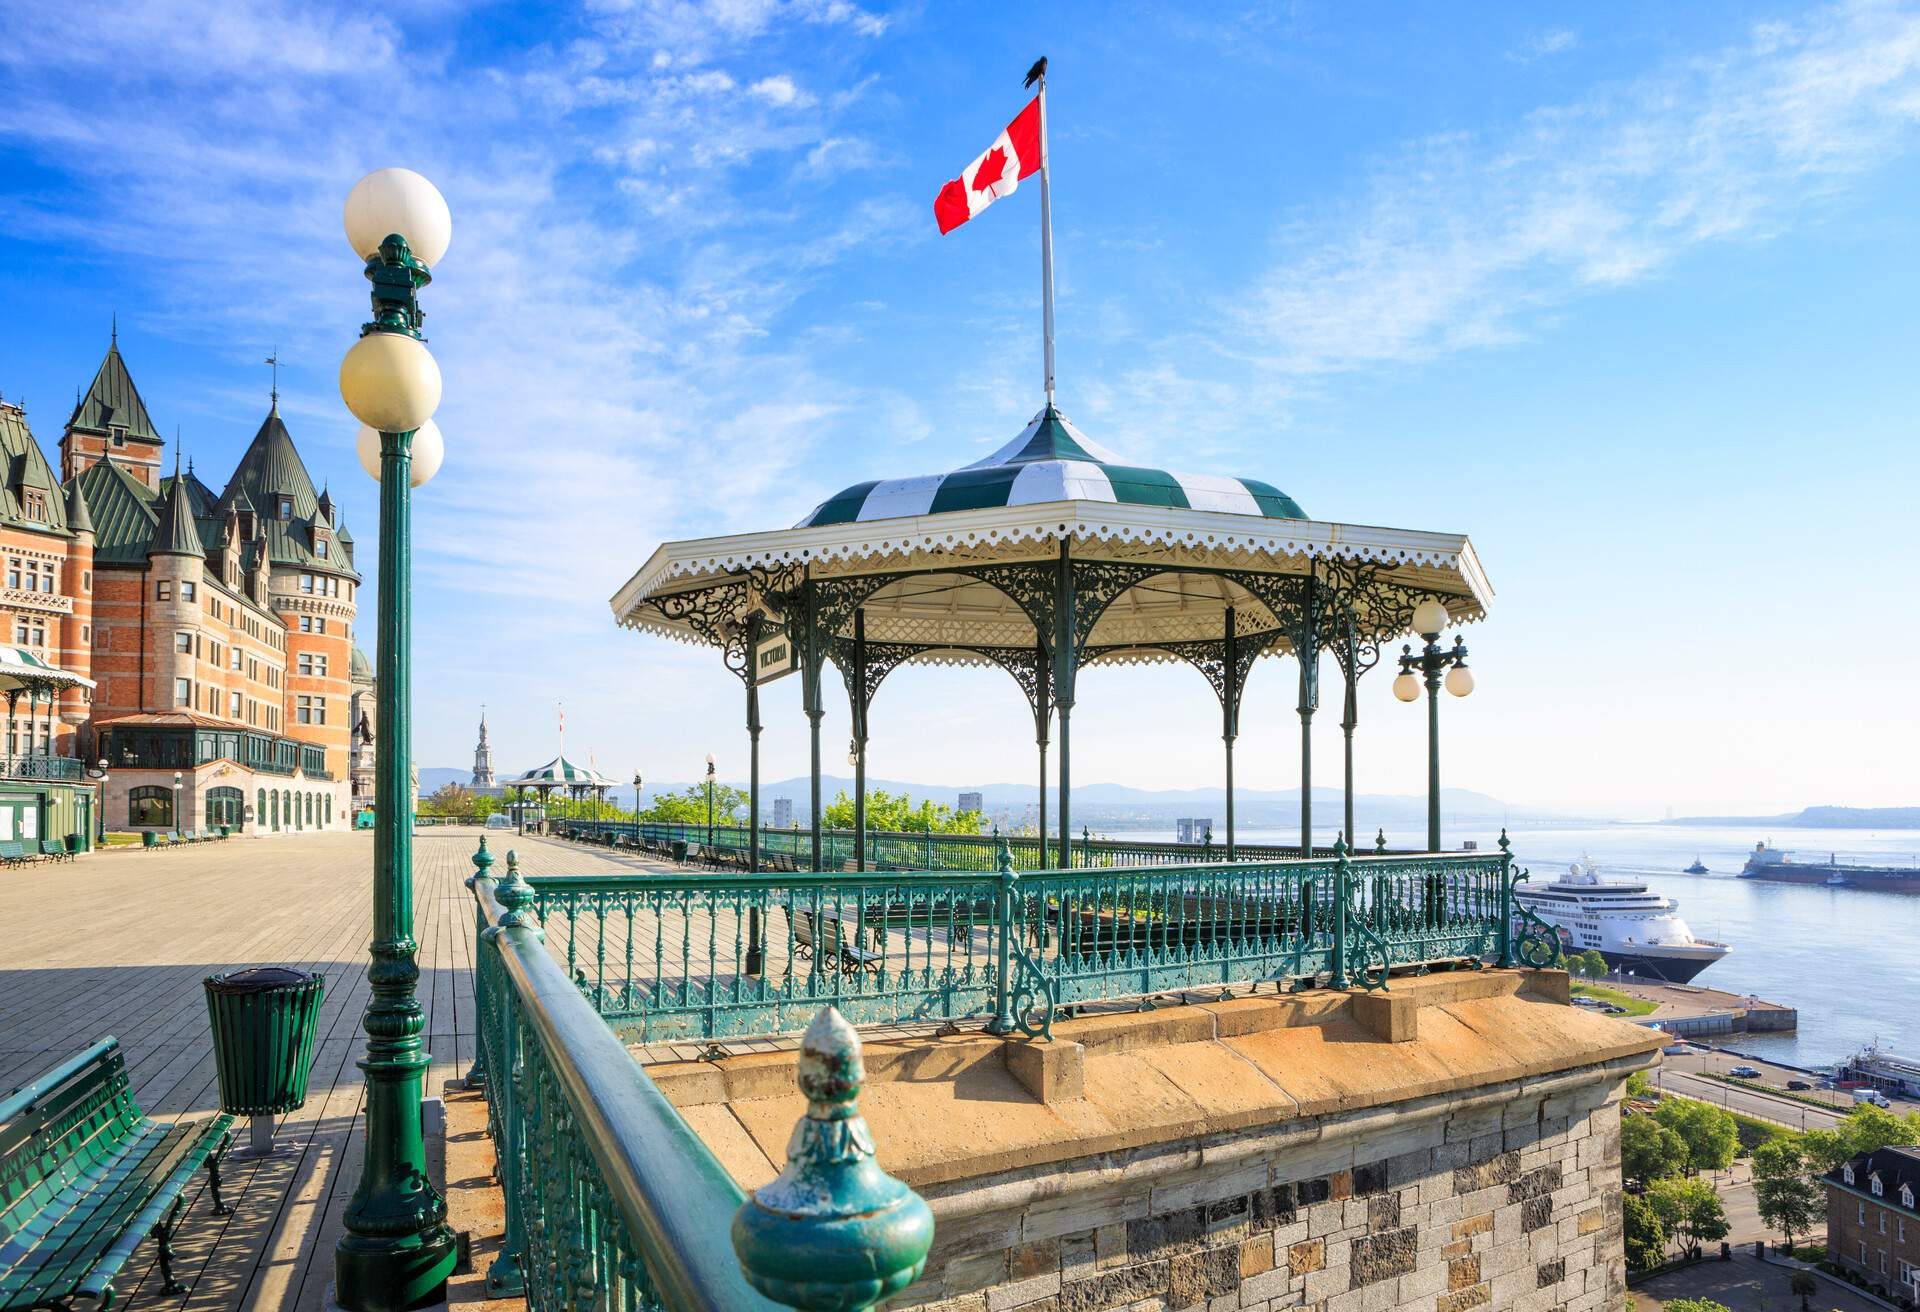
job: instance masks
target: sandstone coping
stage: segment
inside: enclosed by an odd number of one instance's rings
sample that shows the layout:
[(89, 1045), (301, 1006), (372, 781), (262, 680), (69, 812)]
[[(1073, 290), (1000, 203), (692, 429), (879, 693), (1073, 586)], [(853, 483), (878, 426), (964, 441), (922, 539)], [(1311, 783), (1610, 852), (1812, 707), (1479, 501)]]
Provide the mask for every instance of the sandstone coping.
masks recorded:
[[(1565, 972), (1482, 970), (1394, 979), (1386, 995), (1352, 990), (1257, 996), (1057, 1021), (1052, 1042), (968, 1034), (870, 1042), (865, 1046), (867, 1081), (861, 1100), (884, 1168), (918, 1189), (1165, 1144), (1163, 1170), (1191, 1169), (1198, 1151), (1173, 1146), (1206, 1139), (1210, 1158), (1273, 1150), (1276, 1141), (1335, 1140), (1381, 1123), (1373, 1112), (1420, 1115), (1512, 1099), (1514, 1086), (1547, 1096), (1657, 1063), (1662, 1037), (1644, 1028), (1568, 1006)], [(755, 1052), (705, 1062), (653, 1062), (646, 1070), (743, 1188), (754, 1188), (777, 1175), (792, 1127), (805, 1108), (794, 1082), (795, 1052)]]

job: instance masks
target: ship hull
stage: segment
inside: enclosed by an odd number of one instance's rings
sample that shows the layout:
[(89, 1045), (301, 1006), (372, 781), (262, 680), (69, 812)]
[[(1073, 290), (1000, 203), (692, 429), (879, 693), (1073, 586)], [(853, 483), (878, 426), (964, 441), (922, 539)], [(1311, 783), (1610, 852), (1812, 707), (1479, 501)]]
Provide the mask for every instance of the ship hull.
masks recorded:
[(1652, 979), (1675, 984), (1687, 984), (1720, 957), (1687, 957), (1679, 958), (1600, 949), (1602, 955), (1613, 970), (1620, 973), (1631, 971), (1637, 978)]
[(1920, 893), (1920, 871), (1892, 873), (1843, 867), (1781, 864), (1743, 870), (1740, 878), (1905, 893)]

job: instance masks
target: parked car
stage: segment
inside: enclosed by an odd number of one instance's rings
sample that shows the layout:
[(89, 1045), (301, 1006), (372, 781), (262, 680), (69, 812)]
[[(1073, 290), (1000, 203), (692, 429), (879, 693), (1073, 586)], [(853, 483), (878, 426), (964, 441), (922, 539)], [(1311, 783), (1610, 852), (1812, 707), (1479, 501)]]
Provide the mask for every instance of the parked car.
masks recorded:
[(1626, 1009), (1616, 1004), (1605, 1004), (1604, 1011), (1610, 1015), (1622, 1015), (1626, 1014)]
[(1742, 1064), (1731, 1067), (1728, 1073), (1732, 1076), (1745, 1079), (1757, 1079), (1761, 1077), (1761, 1071), (1749, 1065)]
[(1805, 1080), (1799, 1079), (1789, 1079), (1786, 1084), (1786, 1088), (1791, 1091), (1810, 1091), (1812, 1087), (1811, 1083)]

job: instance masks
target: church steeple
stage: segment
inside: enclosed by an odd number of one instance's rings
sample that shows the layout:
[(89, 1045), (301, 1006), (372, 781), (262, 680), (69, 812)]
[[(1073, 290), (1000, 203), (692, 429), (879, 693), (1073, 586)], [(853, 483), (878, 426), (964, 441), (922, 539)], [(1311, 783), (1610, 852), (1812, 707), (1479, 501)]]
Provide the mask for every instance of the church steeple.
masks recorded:
[(479, 725), (473, 772), (470, 787), (476, 790), (495, 787), (495, 776), (485, 714), (485, 708), (483, 703)]

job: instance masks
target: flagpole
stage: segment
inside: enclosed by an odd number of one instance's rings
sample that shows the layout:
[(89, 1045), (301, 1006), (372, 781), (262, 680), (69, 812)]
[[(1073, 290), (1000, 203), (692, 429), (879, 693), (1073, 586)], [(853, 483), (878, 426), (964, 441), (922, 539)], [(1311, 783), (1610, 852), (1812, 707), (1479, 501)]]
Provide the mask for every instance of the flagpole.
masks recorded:
[(1040, 173), (1041, 245), (1043, 281), (1043, 317), (1045, 394), (1048, 407), (1054, 404), (1055, 384), (1053, 279), (1050, 207), (1050, 153), (1048, 147), (1048, 124), (1046, 90), (1046, 62), (1044, 58), (1039, 62), (1038, 77), (1041, 159)]

